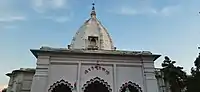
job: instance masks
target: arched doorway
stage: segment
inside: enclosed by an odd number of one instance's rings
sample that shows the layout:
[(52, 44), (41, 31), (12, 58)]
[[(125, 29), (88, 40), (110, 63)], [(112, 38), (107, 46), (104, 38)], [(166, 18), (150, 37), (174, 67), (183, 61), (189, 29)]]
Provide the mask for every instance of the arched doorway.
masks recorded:
[(72, 88), (71, 84), (64, 80), (59, 80), (61, 81), (58, 81), (51, 86), (50, 85), (50, 90), (49, 88), (48, 92), (72, 92), (73, 86)]
[(130, 80), (129, 82), (124, 84), (120, 87), (120, 91), (118, 92), (142, 92), (141, 87), (135, 83), (132, 83)]
[(97, 77), (93, 79), (91, 79), (91, 80), (86, 82), (86, 84), (84, 84), (83, 88), (82, 88), (84, 92), (112, 92), (112, 88), (111, 90), (110, 85), (108, 85), (108, 83), (104, 81), (104, 80)]

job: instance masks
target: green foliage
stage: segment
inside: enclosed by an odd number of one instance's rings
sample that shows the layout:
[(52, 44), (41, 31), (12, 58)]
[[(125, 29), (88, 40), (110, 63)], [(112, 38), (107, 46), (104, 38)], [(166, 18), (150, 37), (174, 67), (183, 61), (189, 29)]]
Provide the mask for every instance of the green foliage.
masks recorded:
[(199, 55), (194, 62), (195, 68), (196, 66), (196, 71), (199, 72), (200, 66), (200, 52)]
[(171, 61), (169, 57), (166, 56), (164, 62), (163, 60), (162, 67), (164, 67), (160, 70), (164, 73), (164, 80), (168, 82), (169, 82), (170, 87), (171, 91), (172, 92), (181, 92), (181, 90), (183, 90), (186, 86), (186, 81), (187, 77), (185, 72), (182, 70), (184, 68), (182, 67), (177, 66), (173, 65), (177, 62), (175, 61)]
[(192, 67), (191, 69), (191, 73), (192, 75), (188, 77), (188, 78), (187, 81), (188, 79), (187, 84), (187, 92), (200, 92), (200, 86), (199, 88), (200, 82), (200, 70), (199, 72), (200, 66), (200, 53), (199, 55), (194, 62), (195, 67)]

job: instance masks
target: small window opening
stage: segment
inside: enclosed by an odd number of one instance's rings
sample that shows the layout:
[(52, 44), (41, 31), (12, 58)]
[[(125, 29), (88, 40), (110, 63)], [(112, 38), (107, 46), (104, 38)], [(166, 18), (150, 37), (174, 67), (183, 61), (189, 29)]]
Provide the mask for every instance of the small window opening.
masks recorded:
[(98, 37), (94, 36), (88, 36), (89, 43), (88, 48), (90, 50), (97, 50), (98, 48), (97, 44), (98, 40)]

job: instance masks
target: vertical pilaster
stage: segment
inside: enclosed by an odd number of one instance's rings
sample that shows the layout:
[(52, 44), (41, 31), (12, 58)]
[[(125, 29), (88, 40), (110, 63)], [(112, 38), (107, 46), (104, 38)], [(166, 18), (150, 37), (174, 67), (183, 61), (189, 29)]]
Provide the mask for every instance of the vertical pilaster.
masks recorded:
[(13, 77), (13, 74), (9, 75), (10, 78), (7, 89), (7, 92), (11, 92), (13, 85), (14, 81)]
[(79, 62), (78, 65), (78, 75), (77, 79), (78, 77), (77, 82), (77, 86), (78, 84), (77, 88), (77, 92), (80, 92), (80, 85), (81, 87), (80, 83), (81, 73), (81, 62)]
[(146, 77), (144, 66), (144, 63), (142, 55), (141, 57), (142, 69), (143, 81), (143, 88), (144, 92), (147, 92), (147, 88)]
[(48, 59), (51, 57), (47, 56), (38, 56), (37, 63), (36, 72), (35, 70), (35, 75), (34, 75), (31, 87), (31, 92), (48, 92), (48, 85), (49, 87), (48, 83), (49, 67), (50, 60)]
[(145, 61), (144, 66), (144, 70), (146, 85), (146, 92), (159, 92), (159, 90), (157, 80), (155, 76), (155, 72), (154, 63), (153, 61)]
[(114, 81), (113, 86), (113, 92), (118, 92), (117, 87), (117, 79), (116, 68), (116, 64), (113, 64), (113, 77)]

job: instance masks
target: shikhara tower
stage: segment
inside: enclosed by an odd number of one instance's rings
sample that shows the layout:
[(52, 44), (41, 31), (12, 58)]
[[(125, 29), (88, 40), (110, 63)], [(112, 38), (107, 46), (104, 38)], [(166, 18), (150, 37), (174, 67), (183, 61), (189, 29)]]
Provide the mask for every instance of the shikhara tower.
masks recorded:
[(69, 45), (70, 49), (76, 49), (93, 50), (112, 50), (116, 49), (114, 48), (112, 40), (107, 30), (106, 29), (97, 18), (96, 15), (96, 13), (95, 8), (93, 3), (92, 11), (90, 15), (92, 16), (79, 28), (79, 29), (75, 35), (75, 37), (73, 37), (72, 43)]
[(93, 5), (91, 16), (79, 29), (75, 35), (70, 45), (68, 45), (68, 48), (59, 48), (43, 47), (39, 49), (31, 49), (31, 51), (37, 59), (37, 65), (31, 88), (31, 92), (158, 92), (158, 88), (157, 81), (155, 77), (155, 73), (154, 62), (160, 55), (153, 54), (148, 51), (126, 51), (116, 50), (113, 44), (112, 40), (105, 27), (104, 28), (98, 19), (97, 20), (95, 8)]

